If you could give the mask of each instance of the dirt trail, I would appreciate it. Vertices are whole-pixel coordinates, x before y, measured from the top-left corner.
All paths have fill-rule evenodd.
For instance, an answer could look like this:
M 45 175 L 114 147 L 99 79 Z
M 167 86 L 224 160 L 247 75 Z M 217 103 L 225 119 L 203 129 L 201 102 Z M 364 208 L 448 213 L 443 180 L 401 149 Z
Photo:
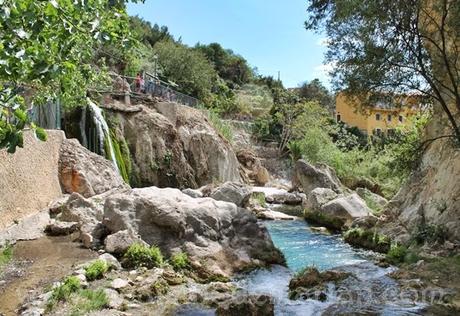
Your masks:
M 80 244 L 72 241 L 70 237 L 44 237 L 39 240 L 18 242 L 14 247 L 13 258 L 13 262 L 6 267 L 3 273 L 0 277 L 5 283 L 0 286 L 0 315 L 8 316 L 17 314 L 16 310 L 23 301 L 27 299 L 31 292 L 41 287 L 45 286 L 61 279 L 70 273 L 72 266 L 89 260 L 96 257 L 96 253 L 87 249 L 81 248 Z

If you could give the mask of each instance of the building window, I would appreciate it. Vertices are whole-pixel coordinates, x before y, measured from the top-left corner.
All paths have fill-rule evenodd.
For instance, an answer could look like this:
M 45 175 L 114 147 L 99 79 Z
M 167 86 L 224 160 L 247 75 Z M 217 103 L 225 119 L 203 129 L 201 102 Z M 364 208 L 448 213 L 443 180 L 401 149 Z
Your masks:
M 404 120 L 402 115 L 399 115 L 399 122 L 401 122 L 402 124 L 403 120 Z
M 381 136 L 382 134 L 382 130 L 380 128 L 376 128 L 374 131 L 374 135 L 377 136 Z
M 376 120 L 379 121 L 380 121 L 381 117 L 381 116 L 378 112 L 376 115 Z
M 392 115 L 390 114 L 388 114 L 387 118 L 389 123 L 390 122 L 392 121 Z
M 337 122 L 341 122 L 341 116 L 339 113 L 337 116 Z

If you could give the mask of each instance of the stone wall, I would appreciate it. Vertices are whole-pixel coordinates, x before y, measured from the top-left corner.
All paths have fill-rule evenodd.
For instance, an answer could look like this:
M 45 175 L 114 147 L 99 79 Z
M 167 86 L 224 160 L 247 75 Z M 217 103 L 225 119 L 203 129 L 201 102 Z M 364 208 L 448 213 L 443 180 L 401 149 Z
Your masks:
M 4 149 L 0 151 L 0 229 L 4 229 L 12 224 L 16 221 L 37 213 L 44 208 L 53 200 L 62 194 L 58 174 L 58 167 L 59 155 L 62 142 L 65 137 L 62 131 L 53 130 L 48 132 L 48 140 L 45 142 L 38 141 L 31 132 L 26 132 L 24 139 L 24 148 L 18 148 L 15 154 L 8 154 Z

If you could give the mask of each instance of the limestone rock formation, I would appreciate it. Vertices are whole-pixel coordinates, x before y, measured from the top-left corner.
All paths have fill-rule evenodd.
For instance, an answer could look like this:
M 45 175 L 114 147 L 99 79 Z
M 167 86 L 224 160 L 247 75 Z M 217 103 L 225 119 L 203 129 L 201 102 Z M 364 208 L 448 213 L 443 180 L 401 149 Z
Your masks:
M 245 178 L 247 178 L 247 181 L 256 185 L 264 186 L 266 184 L 270 181 L 270 176 L 268 171 L 262 164 L 262 163 L 255 153 L 247 149 L 242 149 L 237 152 L 237 158 L 241 165 L 242 170 Z
M 284 189 L 271 188 L 267 187 L 254 187 L 252 190 L 253 193 L 257 193 L 264 194 L 265 198 L 268 203 L 276 204 L 297 205 L 301 205 L 303 201 L 306 197 L 305 194 L 294 192 L 291 193 Z
M 371 216 L 371 209 L 367 206 L 365 201 L 356 193 L 346 193 L 338 195 L 330 189 L 324 188 L 317 188 L 312 190 L 303 204 L 305 208 L 304 214 L 306 219 L 336 230 L 340 230 L 346 227 L 350 227 L 355 220 Z
M 304 202 L 303 205 L 306 209 L 310 210 L 319 211 L 323 205 L 329 202 L 338 197 L 338 194 L 333 191 L 333 190 L 326 188 L 316 188 L 310 192 Z
M 214 190 L 209 196 L 214 199 L 219 201 L 223 201 L 233 203 L 240 207 L 245 207 L 249 201 L 251 193 L 250 188 L 245 185 L 240 183 L 231 182 L 227 182 L 222 185 Z
M 59 179 L 62 187 L 65 193 L 72 193 L 76 192 L 85 197 L 89 197 L 103 193 L 115 188 L 126 188 L 127 186 L 115 168 L 112 162 L 105 159 L 105 158 L 91 152 L 79 144 L 76 139 L 63 140 L 59 160 Z
M 345 224 L 349 226 L 355 219 L 371 215 L 371 210 L 367 206 L 365 202 L 355 193 L 347 196 L 341 196 L 323 205 L 321 208 L 322 213 L 330 217 L 335 218 L 342 220 Z
M 160 103 L 144 101 L 144 104 L 136 104 L 143 111 L 134 113 L 116 112 L 106 112 L 117 122 L 116 131 L 117 141 L 125 143 L 129 149 L 132 166 L 131 179 L 133 185 L 139 187 L 156 186 L 163 187 L 196 188 L 208 184 L 215 180 L 222 182 L 229 181 L 240 181 L 238 160 L 230 145 L 211 125 L 206 117 L 199 110 L 173 103 Z
M 250 266 L 284 262 L 282 256 L 274 246 L 266 230 L 249 211 L 239 208 L 235 204 L 218 201 L 208 198 L 192 198 L 175 189 L 162 189 L 151 187 L 110 195 L 106 200 L 104 208 L 104 224 L 111 233 L 126 230 L 136 233 L 147 243 L 159 246 L 165 254 L 170 254 L 181 249 L 187 253 L 195 264 L 199 265 L 200 260 L 207 260 L 206 269 L 210 270 L 215 274 L 227 276 L 234 272 Z
M 117 255 L 123 255 L 132 244 L 136 243 L 145 244 L 140 238 L 133 233 L 127 230 L 122 230 L 110 235 L 105 238 L 104 242 L 105 250 L 110 253 Z
M 330 167 L 324 164 L 319 164 L 315 166 L 309 163 L 304 160 L 298 160 L 295 166 L 293 184 L 294 187 L 302 187 L 304 191 L 307 195 L 316 188 L 327 188 L 339 193 L 342 191 L 342 186 L 340 181 L 336 175 L 334 170 Z
M 406 183 L 398 193 L 390 202 L 384 210 L 387 220 L 383 227 L 383 231 L 394 239 L 404 242 L 409 240 L 411 234 L 424 227 L 437 227 L 447 233 L 448 240 L 455 241 L 460 241 L 460 150 L 453 145 L 451 139 L 434 141 L 426 151 L 421 162 L 420 168 L 414 172 Z M 433 132 L 434 126 L 430 126 L 428 132 Z
M 318 271 L 314 266 L 306 269 L 290 280 L 289 287 L 290 291 L 289 295 L 291 299 L 313 299 L 321 301 L 325 301 L 327 298 L 327 294 L 328 283 L 337 283 L 345 279 L 350 276 L 350 273 L 337 270 L 330 270 L 322 272 Z
M 357 188 L 355 191 L 360 197 L 366 200 L 368 200 L 377 207 L 381 209 L 381 208 L 385 207 L 388 202 L 388 200 L 381 196 L 375 193 L 374 193 L 366 188 Z

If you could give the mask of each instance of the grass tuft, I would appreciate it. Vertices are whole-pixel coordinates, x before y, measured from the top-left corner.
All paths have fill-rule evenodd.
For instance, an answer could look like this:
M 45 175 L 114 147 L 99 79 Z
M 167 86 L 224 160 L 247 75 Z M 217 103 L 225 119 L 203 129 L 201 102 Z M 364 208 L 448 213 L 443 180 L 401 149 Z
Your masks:
M 108 271 L 109 267 L 109 266 L 106 261 L 98 259 L 89 265 L 85 270 L 86 270 L 85 275 L 88 281 L 92 281 L 97 279 L 101 279 L 106 272 Z
M 9 244 L 7 244 L 2 248 L 0 248 L 0 269 L 5 265 L 10 262 L 13 256 L 13 246 Z

